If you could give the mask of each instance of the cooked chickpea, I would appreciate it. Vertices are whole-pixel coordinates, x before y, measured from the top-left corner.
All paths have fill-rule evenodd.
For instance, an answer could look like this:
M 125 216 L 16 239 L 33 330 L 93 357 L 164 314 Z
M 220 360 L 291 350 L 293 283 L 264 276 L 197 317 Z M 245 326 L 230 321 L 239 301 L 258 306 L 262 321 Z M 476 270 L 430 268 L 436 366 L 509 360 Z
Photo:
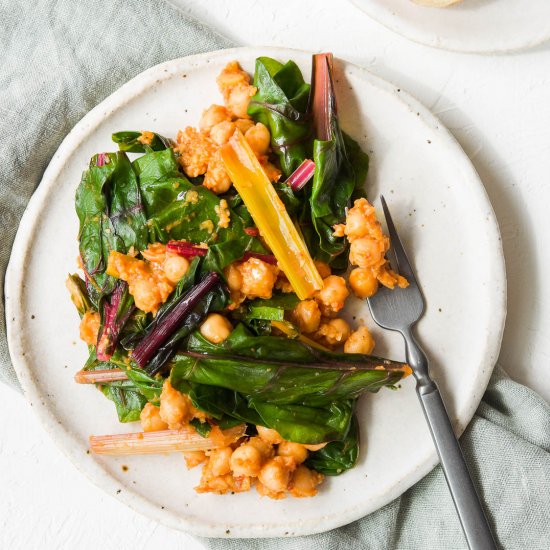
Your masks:
M 242 276 L 240 271 L 235 264 L 231 264 L 224 269 L 224 274 L 226 278 L 228 287 L 233 292 L 237 292 L 241 290 L 242 284 Z
M 331 275 L 323 280 L 323 289 L 322 289 L 316 293 L 315 298 L 319 305 L 322 314 L 329 317 L 332 316 L 344 307 L 345 301 L 349 294 L 345 280 L 339 276 Z
M 248 129 L 245 135 L 246 140 L 256 155 L 257 156 L 265 155 L 269 149 L 271 136 L 267 127 L 261 123 L 257 123 Z
M 235 124 L 229 121 L 224 121 L 217 124 L 211 128 L 210 133 L 210 137 L 217 145 L 221 146 L 227 143 L 235 131 L 236 128 Z
M 166 257 L 163 265 L 163 269 L 165 274 L 167 278 L 170 282 L 175 284 L 180 281 L 187 272 L 189 268 L 189 261 L 185 258 L 181 256 L 175 255 L 170 255 Z
M 211 156 L 208 162 L 206 173 L 203 181 L 203 185 L 214 193 L 219 194 L 227 192 L 231 185 L 231 180 L 228 175 L 221 157 L 220 149 L 217 149 Z
M 215 344 L 219 344 L 228 338 L 233 328 L 230 322 L 223 316 L 217 313 L 211 313 L 201 325 L 200 330 L 201 335 L 209 341 Z
M 236 85 L 230 92 L 226 104 L 229 111 L 237 118 L 247 118 L 248 116 L 247 110 L 251 98 L 255 93 L 257 88 L 247 85 Z
M 272 445 L 263 440 L 259 436 L 255 436 L 250 438 L 246 444 L 253 446 L 259 451 L 261 456 L 263 460 L 265 460 L 274 456 L 274 450 Z
M 289 486 L 289 490 L 292 495 L 299 498 L 306 497 L 311 497 L 317 495 L 317 487 L 325 477 L 323 475 L 302 465 L 300 465 L 293 474 Z
M 375 346 L 375 342 L 367 327 L 363 326 L 351 333 L 344 346 L 344 352 L 347 353 L 371 354 Z
M 322 279 L 324 279 L 328 277 L 332 274 L 330 266 L 326 263 L 319 260 L 315 260 L 314 263 Z
M 286 490 L 289 482 L 292 471 L 295 469 L 295 463 L 292 458 L 280 456 L 276 456 L 265 463 L 261 469 L 257 479 L 269 490 L 275 492 L 282 492 Z
M 234 123 L 239 130 L 244 134 L 251 128 L 255 125 L 253 120 L 249 119 L 238 119 L 234 121 Z
M 206 456 L 204 451 L 184 451 L 183 453 L 187 468 L 192 469 L 206 460 Z
M 160 409 L 159 413 L 162 420 L 168 425 L 169 429 L 179 429 L 185 424 L 189 418 L 190 408 L 191 402 L 188 396 L 183 394 L 172 387 L 169 379 L 165 379 L 160 397 Z
M 321 318 L 321 313 L 317 303 L 315 300 L 305 300 L 296 305 L 292 313 L 292 318 L 299 328 L 302 333 L 311 333 L 316 331 L 319 326 Z
M 160 408 L 150 403 L 147 403 L 142 410 L 140 414 L 140 419 L 142 430 L 145 432 L 159 431 L 168 429 L 167 423 L 161 418 L 160 413 Z
M 97 345 L 98 334 L 100 326 L 100 316 L 98 312 L 89 311 L 84 314 L 80 323 L 80 337 L 86 344 L 91 345 Z
M 315 338 L 320 340 L 330 346 L 336 346 L 345 342 L 349 337 L 351 330 L 349 324 L 343 319 L 336 318 L 321 324 L 318 330 L 315 334 Z
M 258 434 L 261 439 L 267 443 L 272 444 L 278 444 L 284 440 L 276 430 L 267 428 L 262 426 L 256 426 Z
M 267 263 L 257 258 L 253 257 L 238 265 L 242 278 L 241 292 L 249 298 L 262 298 L 267 299 L 271 298 L 273 287 L 276 281 L 279 270 L 276 266 Z
M 201 130 L 206 131 L 210 130 L 211 128 L 220 123 L 226 121 L 230 121 L 231 117 L 226 108 L 223 106 L 213 104 L 208 108 L 203 111 L 200 121 L 199 126 Z
M 255 446 L 248 444 L 244 444 L 233 451 L 230 462 L 231 470 L 235 476 L 244 476 L 257 477 L 260 473 L 262 461 L 262 454 Z
M 222 476 L 231 473 L 231 467 L 230 462 L 233 451 L 230 447 L 222 447 L 210 451 L 210 461 L 209 461 L 211 473 L 215 476 Z
M 133 295 L 136 306 L 140 309 L 146 312 L 152 312 L 157 310 L 159 305 L 159 296 L 156 288 L 154 284 L 154 278 L 149 279 L 140 279 L 133 282 L 130 286 L 130 293 Z
M 351 242 L 350 249 L 349 260 L 351 264 L 364 268 L 373 267 L 379 267 L 384 261 L 385 250 L 381 241 L 368 237 L 362 237 Z
M 348 212 L 346 217 L 345 232 L 350 243 L 355 240 L 366 236 L 370 236 L 377 239 L 384 240 L 384 237 L 381 226 L 376 217 L 376 212 L 374 207 L 364 198 L 360 198 L 355 201 L 353 207 Z
M 283 441 L 278 445 L 277 454 L 279 456 L 285 456 L 294 459 L 296 464 L 300 464 L 306 460 L 308 455 L 307 449 L 302 444 L 287 441 Z
M 349 281 L 350 285 L 355 295 L 360 298 L 367 298 L 372 296 L 378 291 L 378 280 L 369 269 L 361 268 L 355 268 L 350 272 Z

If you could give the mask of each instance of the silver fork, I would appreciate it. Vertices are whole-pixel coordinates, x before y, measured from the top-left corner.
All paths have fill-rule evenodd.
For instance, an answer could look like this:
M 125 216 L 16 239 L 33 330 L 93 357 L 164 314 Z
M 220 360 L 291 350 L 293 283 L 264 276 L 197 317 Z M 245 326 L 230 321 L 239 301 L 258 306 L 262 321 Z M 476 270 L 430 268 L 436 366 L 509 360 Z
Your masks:
M 423 297 L 412 268 L 396 230 L 383 195 L 381 200 L 396 261 L 397 272 L 409 280 L 409 286 L 404 289 L 397 288 L 393 290 L 382 288 L 372 297 L 368 299 L 369 308 L 376 323 L 383 328 L 401 333 L 405 341 L 407 361 L 411 367 L 416 380 L 416 390 L 432 435 L 443 469 L 468 545 L 471 550 L 485 550 L 497 548 L 488 523 L 456 437 L 437 385 L 430 377 L 427 357 L 413 335 L 412 328 L 423 315 L 425 306 Z

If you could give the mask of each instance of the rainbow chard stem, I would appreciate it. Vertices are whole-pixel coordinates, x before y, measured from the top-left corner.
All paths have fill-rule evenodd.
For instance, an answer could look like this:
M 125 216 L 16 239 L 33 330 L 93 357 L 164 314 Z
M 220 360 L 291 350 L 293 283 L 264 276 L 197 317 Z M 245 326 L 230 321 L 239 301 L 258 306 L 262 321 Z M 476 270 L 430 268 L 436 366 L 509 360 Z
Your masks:
M 177 332 L 185 319 L 193 310 L 204 296 L 220 284 L 220 276 L 215 272 L 210 272 L 204 279 L 185 294 L 181 298 L 172 309 L 139 343 L 133 351 L 132 358 L 141 368 L 145 368 L 149 362 L 160 348 L 168 341 L 173 334 Z M 155 366 L 155 372 L 161 367 Z M 197 324 L 201 319 L 197 319 Z
M 116 287 L 110 297 L 110 301 L 105 300 L 103 304 L 102 319 L 102 325 L 98 336 L 97 347 L 97 359 L 101 361 L 109 361 L 115 350 L 118 341 L 119 335 L 122 329 L 135 308 L 133 298 L 129 293 L 127 283 L 118 280 Z
M 286 182 L 290 186 L 295 193 L 300 190 L 310 181 L 314 174 L 315 168 L 315 163 L 309 159 L 305 159 L 300 165 L 289 177 Z

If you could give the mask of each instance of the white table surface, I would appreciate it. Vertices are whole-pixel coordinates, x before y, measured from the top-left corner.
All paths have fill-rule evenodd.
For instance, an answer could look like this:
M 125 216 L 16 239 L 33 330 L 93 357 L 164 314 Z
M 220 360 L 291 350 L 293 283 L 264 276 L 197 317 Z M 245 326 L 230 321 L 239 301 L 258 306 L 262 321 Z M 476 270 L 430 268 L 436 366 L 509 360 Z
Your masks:
M 274 45 L 318 51 L 324 50 L 361 65 L 412 93 L 442 119 L 470 156 L 487 189 L 500 224 L 506 258 L 509 289 L 508 317 L 500 361 L 513 378 L 535 389 L 550 401 L 550 293 L 543 277 L 550 272 L 550 104 L 550 44 L 517 55 L 487 56 L 465 55 L 436 50 L 409 42 L 375 23 L 345 0 L 299 0 L 275 3 L 264 0 L 208 0 L 173 0 L 177 5 L 243 45 Z M 167 528 L 136 514 L 95 487 L 74 468 L 48 438 L 22 397 L 0 384 L 1 419 L 0 426 L 0 548 L 105 550 L 114 549 L 178 548 L 196 550 L 203 547 L 191 537 Z

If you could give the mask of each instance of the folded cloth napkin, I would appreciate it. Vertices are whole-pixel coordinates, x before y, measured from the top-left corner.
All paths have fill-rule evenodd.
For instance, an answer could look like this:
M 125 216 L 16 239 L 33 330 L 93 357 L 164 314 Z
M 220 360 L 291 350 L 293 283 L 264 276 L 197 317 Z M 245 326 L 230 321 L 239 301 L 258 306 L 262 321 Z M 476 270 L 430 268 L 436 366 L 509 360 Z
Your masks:
M 127 80 L 154 64 L 173 58 L 229 46 L 230 42 L 160 0 L 126 0 L 122 2 L 93 2 L 86 0 L 39 0 L 24 3 L 0 0 L 0 36 L 4 51 L 0 61 L 0 128 L 2 159 L 0 166 L 0 230 L 4 238 L 0 254 L 1 285 L 20 217 L 47 164 L 64 136 L 85 113 Z M 502 547 L 521 550 L 541 550 L 550 548 L 550 407 L 530 390 L 510 380 L 501 370 L 497 369 L 475 417 L 461 441 Z M 321 535 L 292 539 L 247 540 L 201 539 L 211 549 L 349 549 L 353 548 L 442 550 L 467 547 L 439 466 L 404 495 L 379 511 L 345 527 Z M 17 380 L 10 363 L 5 336 L 3 299 L 0 304 L 0 377 L 17 387 Z

